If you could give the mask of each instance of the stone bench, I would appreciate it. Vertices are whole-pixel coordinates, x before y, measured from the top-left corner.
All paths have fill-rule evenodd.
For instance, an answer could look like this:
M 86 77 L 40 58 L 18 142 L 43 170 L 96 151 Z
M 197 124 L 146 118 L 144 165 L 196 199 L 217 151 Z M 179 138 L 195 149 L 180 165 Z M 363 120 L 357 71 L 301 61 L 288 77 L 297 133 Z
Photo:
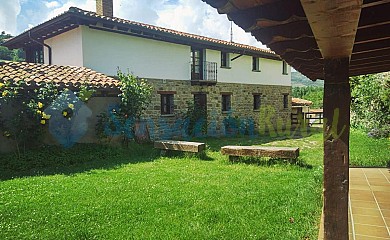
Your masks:
M 277 147 L 255 146 L 225 146 L 221 148 L 221 153 L 224 155 L 229 155 L 229 160 L 236 160 L 239 156 L 260 157 L 280 158 L 285 159 L 294 159 L 298 158 L 299 154 L 299 148 L 293 147 Z
M 154 141 L 154 148 L 160 149 L 163 150 L 167 150 L 182 151 L 187 152 L 200 153 L 204 151 L 206 146 L 205 143 L 193 142 L 184 141 L 166 140 L 162 140 L 158 141 Z

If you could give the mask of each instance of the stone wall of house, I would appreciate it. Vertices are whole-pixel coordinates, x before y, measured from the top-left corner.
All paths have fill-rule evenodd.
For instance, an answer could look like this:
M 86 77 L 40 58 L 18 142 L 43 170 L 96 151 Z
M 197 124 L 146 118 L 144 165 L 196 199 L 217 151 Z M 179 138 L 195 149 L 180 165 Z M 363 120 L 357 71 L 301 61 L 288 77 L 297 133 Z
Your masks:
M 224 119 L 230 116 L 245 120 L 251 120 L 254 124 L 254 130 L 256 133 L 261 125 L 267 129 L 271 123 L 275 130 L 278 117 L 283 124 L 282 128 L 291 121 L 291 86 L 285 86 L 250 84 L 224 83 L 219 82 L 215 85 L 207 86 L 191 85 L 191 81 L 187 80 L 172 80 L 148 79 L 149 83 L 154 86 L 154 92 L 151 105 L 145 113 L 145 118 L 148 119 L 149 125 L 153 129 L 152 137 L 156 139 L 167 138 L 181 138 L 183 131 L 180 121 L 183 116 L 183 112 L 187 110 L 187 101 L 193 101 L 195 93 L 206 93 L 207 97 L 208 129 L 208 135 L 223 135 L 227 133 L 223 123 Z M 160 96 L 164 93 L 174 94 L 174 113 L 171 115 L 161 115 L 161 101 Z M 231 94 L 231 112 L 222 112 L 222 94 Z M 259 110 L 253 110 L 253 94 L 261 94 L 261 104 Z M 284 105 L 284 95 L 288 95 L 288 102 L 286 109 Z
M 183 117 L 184 112 L 187 110 L 187 102 L 194 100 L 194 93 L 205 93 L 207 97 L 208 136 L 219 136 L 228 134 L 224 124 L 224 119 L 231 117 L 236 117 L 247 122 L 253 122 L 251 131 L 258 132 L 259 127 L 265 126 L 265 130 L 270 127 L 277 128 L 276 123 L 278 117 L 284 125 L 291 120 L 291 86 L 285 86 L 261 85 L 251 84 L 217 83 L 216 85 L 208 86 L 191 85 L 191 81 L 187 80 L 172 80 L 148 79 L 148 82 L 154 87 L 153 92 L 152 101 L 149 107 L 145 112 L 143 117 L 147 123 L 151 139 L 185 139 L 188 137 L 185 132 Z M 97 121 L 97 115 L 104 112 L 107 113 L 112 106 L 119 104 L 119 97 L 93 97 L 88 101 L 87 106 L 91 111 L 91 114 L 84 124 L 87 126 L 87 130 L 78 141 L 81 143 L 92 143 L 98 141 L 95 132 L 95 128 Z M 161 115 L 161 94 L 168 93 L 174 94 L 174 112 L 170 115 Z M 0 152 L 4 152 L 11 151 L 14 145 L 11 140 L 4 138 L 0 133 Z M 231 112 L 222 112 L 222 94 L 231 94 Z M 261 94 L 261 99 L 260 110 L 253 110 L 253 94 Z M 48 130 L 45 142 L 49 144 L 59 144 Z M 287 108 L 284 107 L 284 95 L 288 95 L 288 103 Z

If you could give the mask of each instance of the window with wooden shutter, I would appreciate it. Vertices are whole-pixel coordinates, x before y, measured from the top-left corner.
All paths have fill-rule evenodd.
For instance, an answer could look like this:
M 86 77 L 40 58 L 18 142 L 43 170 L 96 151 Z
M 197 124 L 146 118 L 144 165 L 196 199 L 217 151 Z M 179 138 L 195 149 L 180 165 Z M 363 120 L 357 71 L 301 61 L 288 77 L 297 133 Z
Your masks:
M 161 94 L 161 113 L 162 115 L 173 114 L 174 112 L 174 95 L 172 94 Z
M 231 109 L 231 94 L 222 94 L 222 110 L 223 112 L 230 111 Z

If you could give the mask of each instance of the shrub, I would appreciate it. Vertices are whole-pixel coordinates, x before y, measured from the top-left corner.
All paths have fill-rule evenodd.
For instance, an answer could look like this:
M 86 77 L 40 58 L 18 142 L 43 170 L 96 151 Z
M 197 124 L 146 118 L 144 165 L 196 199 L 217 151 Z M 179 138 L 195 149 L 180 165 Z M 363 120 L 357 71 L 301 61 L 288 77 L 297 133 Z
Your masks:
M 69 89 L 64 89 L 51 82 L 42 83 L 38 88 L 29 88 L 23 80 L 15 81 L 11 80 L 0 82 L 0 131 L 15 144 L 18 157 L 26 148 L 28 148 L 43 144 L 43 137 L 46 131 L 45 128 L 51 116 L 45 113 L 44 109 L 53 104 L 55 99 L 62 93 L 65 93 Z M 83 96 L 84 101 L 89 99 L 85 95 L 90 97 L 93 93 L 92 89 L 84 84 L 76 94 Z M 69 106 L 69 109 L 58 109 L 63 111 L 64 117 L 66 111 L 66 116 L 70 121 L 73 111 L 72 107 L 73 105 L 71 101 L 65 105 Z
M 207 114 L 206 110 L 197 104 L 193 101 L 187 101 L 187 108 L 185 112 L 183 114 L 184 123 L 184 127 L 186 132 L 189 136 L 197 136 L 207 134 L 207 129 L 208 125 Z
M 384 73 L 380 74 L 359 76 L 355 77 L 351 77 L 351 114 L 351 123 L 352 127 L 364 130 L 369 136 L 376 137 L 388 137 L 390 130 L 390 73 Z
M 120 81 L 120 93 L 118 96 L 120 99 L 119 107 L 110 109 L 107 113 L 101 113 L 98 117 L 98 122 L 95 129 L 96 133 L 100 140 L 109 142 L 113 136 L 121 136 L 124 144 L 128 145 L 128 141 L 135 137 L 135 122 L 140 120 L 144 110 L 146 110 L 151 101 L 152 93 L 152 87 L 148 84 L 146 80 L 136 77 L 129 73 L 126 74 L 118 69 L 118 77 Z

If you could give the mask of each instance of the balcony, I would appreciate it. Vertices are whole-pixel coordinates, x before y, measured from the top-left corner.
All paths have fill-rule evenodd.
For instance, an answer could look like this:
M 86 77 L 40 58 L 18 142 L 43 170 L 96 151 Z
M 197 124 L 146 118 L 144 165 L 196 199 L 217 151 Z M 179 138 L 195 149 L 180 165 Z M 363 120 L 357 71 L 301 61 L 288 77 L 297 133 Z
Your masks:
M 191 84 L 194 85 L 215 85 L 217 82 L 217 63 L 215 62 L 209 62 L 205 61 L 199 64 L 197 64 L 192 62 L 191 65 Z

